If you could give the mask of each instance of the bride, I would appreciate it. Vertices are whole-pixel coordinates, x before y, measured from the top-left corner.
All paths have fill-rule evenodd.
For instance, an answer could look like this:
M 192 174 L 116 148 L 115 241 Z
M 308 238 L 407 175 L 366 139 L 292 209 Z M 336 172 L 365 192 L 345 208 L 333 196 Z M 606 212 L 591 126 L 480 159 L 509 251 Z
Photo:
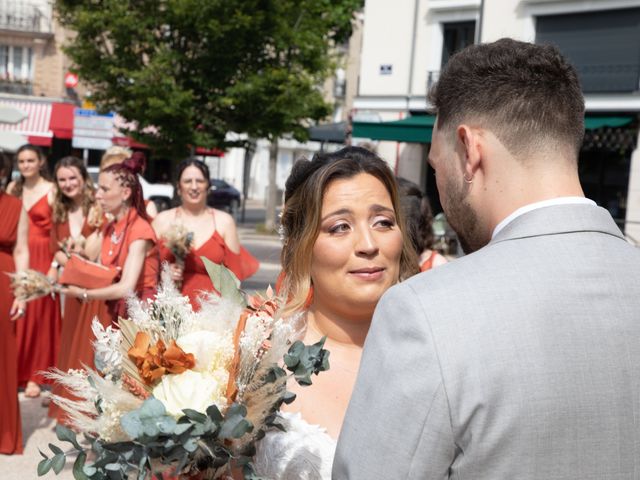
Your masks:
M 326 335 L 325 348 L 330 351 L 330 370 L 314 378 L 312 387 L 288 386 L 298 397 L 283 414 L 286 432 L 272 431 L 259 443 L 255 464 L 258 475 L 275 480 L 301 480 L 330 479 L 335 446 L 356 377 L 364 343 L 377 302 L 389 287 L 417 272 L 417 260 L 403 229 L 395 178 L 387 164 L 372 152 L 359 147 L 348 147 L 331 154 L 317 154 L 311 161 L 303 160 L 296 162 L 286 183 L 285 202 L 281 220 L 284 239 L 282 262 L 284 276 L 281 290 L 288 298 L 287 310 L 291 313 L 306 309 L 306 323 L 305 344 L 315 343 Z

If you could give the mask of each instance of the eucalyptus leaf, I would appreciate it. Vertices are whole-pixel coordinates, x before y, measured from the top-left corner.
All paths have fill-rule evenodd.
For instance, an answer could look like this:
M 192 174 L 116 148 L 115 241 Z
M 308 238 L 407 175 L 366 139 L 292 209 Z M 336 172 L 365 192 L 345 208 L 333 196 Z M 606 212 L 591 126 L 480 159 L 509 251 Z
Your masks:
M 64 454 L 63 450 L 54 444 L 50 443 L 49 442 L 49 447 L 51 450 L 55 455 L 61 454 L 65 455 Z
M 206 412 L 209 418 L 215 422 L 219 424 L 223 419 L 223 417 L 220 411 L 216 405 L 210 405 L 206 410 Z
M 76 433 L 61 424 L 57 424 L 55 428 L 56 435 L 59 440 L 68 442 L 72 444 L 77 450 L 82 451 L 83 449 L 77 441 Z
M 52 468 L 53 470 L 56 475 L 60 473 L 64 467 L 65 463 L 66 463 L 66 457 L 63 452 L 55 455 L 52 459 L 52 464 L 51 462 Z
M 138 411 L 134 410 L 122 416 L 120 422 L 121 426 L 127 435 L 128 435 L 132 438 L 137 438 L 142 435 L 143 431 L 143 426 Z
M 53 459 L 43 459 L 43 460 L 39 462 L 37 468 L 37 472 L 38 476 L 42 476 L 46 474 L 51 468 Z
M 204 423 L 207 419 L 207 415 L 192 409 L 182 409 L 183 413 L 191 420 L 197 423 Z
M 192 424 L 188 423 L 178 423 L 174 428 L 173 434 L 177 435 L 181 435 L 186 432 L 192 428 Z
M 217 264 L 203 256 L 201 258 L 215 289 L 219 292 L 221 297 L 234 302 L 243 307 L 246 307 L 246 301 L 244 296 L 239 289 L 240 282 L 233 272 L 232 272 L 222 265 Z
M 47 459 L 50 458 L 39 449 L 38 450 L 38 451 L 40 454 L 44 459 Z
M 86 460 L 87 456 L 85 452 L 80 452 L 74 463 L 72 472 L 75 480 L 89 480 L 89 478 L 84 471 L 84 467 Z

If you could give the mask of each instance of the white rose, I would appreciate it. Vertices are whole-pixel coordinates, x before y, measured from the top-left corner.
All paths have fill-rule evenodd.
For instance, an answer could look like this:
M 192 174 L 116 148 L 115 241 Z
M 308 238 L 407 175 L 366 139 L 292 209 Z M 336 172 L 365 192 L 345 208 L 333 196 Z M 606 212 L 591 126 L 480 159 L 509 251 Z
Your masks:
M 207 331 L 197 331 L 182 336 L 175 342 L 187 353 L 193 354 L 196 360 L 196 364 L 193 370 L 201 372 L 212 372 L 221 368 L 226 368 L 228 363 L 233 356 L 233 349 L 232 338 L 228 335 L 222 335 Z
M 152 391 L 154 397 L 163 403 L 168 413 L 177 418 L 183 415 L 182 409 L 192 409 L 204 413 L 209 406 L 216 403 L 218 391 L 218 383 L 211 375 L 189 370 L 179 374 L 164 375 L 161 381 Z

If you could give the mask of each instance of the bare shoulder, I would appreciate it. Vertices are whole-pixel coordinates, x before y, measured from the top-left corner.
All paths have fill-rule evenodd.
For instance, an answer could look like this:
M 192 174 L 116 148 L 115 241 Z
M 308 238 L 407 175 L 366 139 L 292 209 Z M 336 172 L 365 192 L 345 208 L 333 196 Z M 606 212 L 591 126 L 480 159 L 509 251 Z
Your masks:
M 160 235 L 166 231 L 171 224 L 175 218 L 175 213 L 176 209 L 174 207 L 173 209 L 165 210 L 157 214 L 157 216 L 153 219 L 152 224 L 153 229 L 155 230 L 156 234 Z
M 217 209 L 213 209 L 214 214 L 217 227 L 221 230 L 226 229 L 236 229 L 235 219 L 228 213 Z

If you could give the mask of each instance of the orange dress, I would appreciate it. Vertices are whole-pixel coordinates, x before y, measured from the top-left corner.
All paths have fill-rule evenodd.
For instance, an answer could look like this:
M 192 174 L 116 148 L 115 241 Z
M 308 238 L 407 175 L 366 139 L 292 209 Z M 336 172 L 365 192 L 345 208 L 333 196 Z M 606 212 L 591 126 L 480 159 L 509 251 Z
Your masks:
M 217 264 L 223 264 L 237 276 L 240 281 L 254 274 L 259 266 L 259 262 L 242 246 L 238 254 L 230 250 L 216 229 L 212 235 L 202 246 L 191 250 L 185 259 L 182 286 L 181 290 L 182 294 L 188 296 L 191 304 L 195 311 L 201 309 L 197 299 L 201 292 L 211 292 L 215 290 L 201 258 L 204 257 Z M 171 251 L 160 240 L 160 257 L 163 262 L 175 263 L 175 258 Z
M 146 255 L 143 265 L 135 290 L 136 295 L 143 300 L 150 298 L 155 294 L 159 275 L 159 256 L 156 236 L 149 222 L 139 216 L 132 207 L 128 213 L 116 222 L 112 222 L 105 226 L 105 232 L 101 250 L 101 261 L 102 265 L 124 268 L 130 244 L 137 240 L 150 240 L 153 245 Z M 126 298 L 106 302 L 114 322 L 117 322 L 118 316 L 126 318 Z
M 112 322 L 105 302 L 101 300 L 91 300 L 83 303 L 79 298 L 67 296 L 64 301 L 60 344 L 61 348 L 58 357 L 57 368 L 65 372 L 70 369 L 82 369 L 85 365 L 94 370 L 94 353 L 92 344 L 94 337 L 91 326 L 94 317 L 98 318 L 102 325 L 106 327 Z M 54 224 L 51 233 L 51 248 L 57 250 L 57 244 L 70 237 L 70 229 L 68 220 L 62 223 Z M 48 415 L 52 418 L 56 418 L 59 423 L 67 423 L 65 412 L 57 405 L 52 402 L 49 407 Z M 51 393 L 72 399 L 76 399 L 67 393 L 66 389 L 56 385 Z M 86 239 L 95 229 L 88 225 L 85 220 L 81 233 Z
M 52 298 L 48 296 L 27 303 L 25 317 L 17 323 L 18 365 L 18 379 L 21 386 L 32 380 L 38 384 L 49 383 L 38 372 L 47 370 L 56 365 L 61 323 L 59 297 Z M 28 210 L 29 222 L 29 267 L 46 274 L 49 269 L 53 256 L 50 250 L 50 232 L 52 225 L 52 210 L 47 201 L 46 193 Z
M 10 310 L 13 300 L 9 277 L 3 273 L 0 273 L 0 418 L 0 454 L 20 454 L 23 450 L 23 443 L 19 404 L 18 399 L 17 356 L 15 332 L 15 325 L 10 319 Z M 17 228 L 22 206 L 21 201 L 16 197 L 0 192 L 0 272 L 11 272 L 15 270 L 13 258 L 13 250 L 17 236 Z M 24 318 L 16 320 L 20 323 Z

